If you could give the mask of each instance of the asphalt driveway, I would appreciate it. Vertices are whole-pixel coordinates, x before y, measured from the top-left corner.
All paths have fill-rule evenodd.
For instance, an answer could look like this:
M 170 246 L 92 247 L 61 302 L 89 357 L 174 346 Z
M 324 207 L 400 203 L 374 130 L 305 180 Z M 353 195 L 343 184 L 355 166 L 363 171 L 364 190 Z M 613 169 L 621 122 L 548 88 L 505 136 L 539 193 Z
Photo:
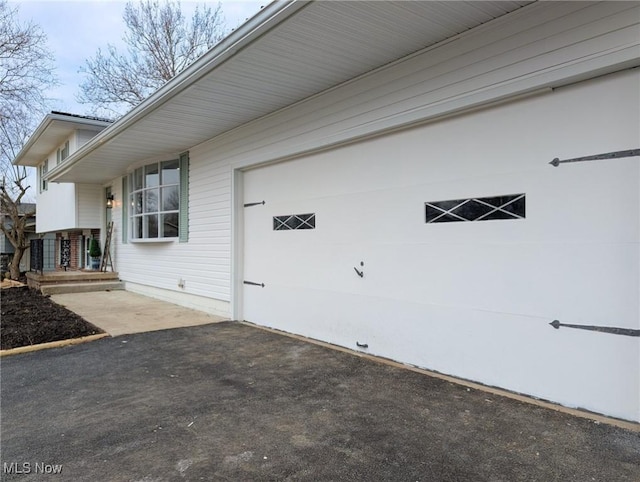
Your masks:
M 1 443 L 2 480 L 137 481 L 203 480 L 414 481 L 640 481 L 640 434 L 479 391 L 237 323 L 222 323 L 115 337 L 81 345 L 6 357 L 1 360 Z

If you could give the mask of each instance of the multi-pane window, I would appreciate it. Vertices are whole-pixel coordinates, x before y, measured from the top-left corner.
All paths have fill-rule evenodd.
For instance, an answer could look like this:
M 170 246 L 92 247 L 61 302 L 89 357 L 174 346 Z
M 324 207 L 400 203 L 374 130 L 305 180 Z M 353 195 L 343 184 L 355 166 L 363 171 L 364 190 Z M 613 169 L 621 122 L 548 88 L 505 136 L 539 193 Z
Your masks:
M 48 183 L 45 178 L 47 173 L 48 173 L 48 159 L 41 164 L 40 169 L 40 192 L 43 192 L 48 190 Z
M 58 164 L 65 160 L 69 155 L 69 141 L 66 141 L 63 147 L 58 149 L 57 152 L 57 159 L 56 163 Z
M 129 195 L 131 239 L 178 238 L 180 197 L 179 186 L 180 181 L 179 160 L 171 160 L 146 165 L 137 169 L 129 175 Z

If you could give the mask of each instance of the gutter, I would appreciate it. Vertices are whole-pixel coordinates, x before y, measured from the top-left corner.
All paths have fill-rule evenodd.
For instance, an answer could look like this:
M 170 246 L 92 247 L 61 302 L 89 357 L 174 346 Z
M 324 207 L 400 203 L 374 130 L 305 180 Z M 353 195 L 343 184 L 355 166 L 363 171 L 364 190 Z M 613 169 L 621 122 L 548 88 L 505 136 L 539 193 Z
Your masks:
M 290 0 L 279 0 L 271 3 L 234 31 L 227 37 L 133 109 L 89 141 L 67 158 L 64 162 L 49 172 L 47 180 L 55 182 L 59 177 L 67 173 L 85 157 L 105 144 L 162 106 L 174 97 L 193 85 L 199 80 L 233 57 L 293 15 L 308 5 L 310 1 Z

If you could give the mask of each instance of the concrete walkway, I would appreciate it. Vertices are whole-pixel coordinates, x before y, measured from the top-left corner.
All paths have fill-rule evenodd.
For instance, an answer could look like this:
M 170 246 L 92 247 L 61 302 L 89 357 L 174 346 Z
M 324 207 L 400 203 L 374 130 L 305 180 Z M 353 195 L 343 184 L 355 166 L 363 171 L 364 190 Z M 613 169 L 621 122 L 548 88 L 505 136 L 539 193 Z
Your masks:
M 78 314 L 94 325 L 114 336 L 198 325 L 224 321 L 224 318 L 127 291 L 126 290 L 52 295 L 51 299 L 57 303 Z

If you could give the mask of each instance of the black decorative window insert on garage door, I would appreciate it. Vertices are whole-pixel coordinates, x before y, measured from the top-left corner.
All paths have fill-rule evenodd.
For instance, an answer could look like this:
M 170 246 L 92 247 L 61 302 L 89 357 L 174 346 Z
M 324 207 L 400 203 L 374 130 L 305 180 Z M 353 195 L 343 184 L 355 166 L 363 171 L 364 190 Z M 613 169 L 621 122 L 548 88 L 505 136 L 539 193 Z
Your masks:
M 425 207 L 426 223 L 435 223 L 469 221 L 520 219 L 525 219 L 525 194 L 514 194 L 499 196 L 431 202 L 425 203 Z
M 277 216 L 273 217 L 273 230 L 292 230 L 315 229 L 315 213 L 311 213 L 309 214 L 301 214 Z

